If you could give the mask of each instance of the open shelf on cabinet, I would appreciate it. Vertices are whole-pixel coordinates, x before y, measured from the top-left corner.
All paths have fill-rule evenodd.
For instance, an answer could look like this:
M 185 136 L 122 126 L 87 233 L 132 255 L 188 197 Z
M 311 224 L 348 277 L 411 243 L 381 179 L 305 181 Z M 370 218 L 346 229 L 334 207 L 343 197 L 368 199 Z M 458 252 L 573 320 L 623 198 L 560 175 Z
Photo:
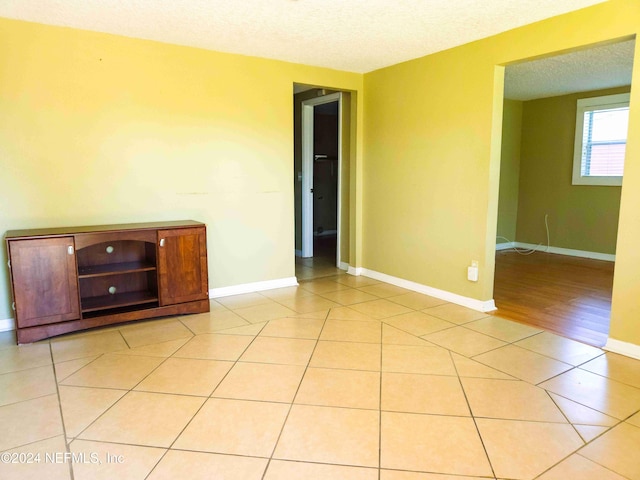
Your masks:
M 133 262 L 126 262 L 113 264 L 93 265 L 78 267 L 78 277 L 81 279 L 102 276 L 150 271 L 156 270 L 156 265 L 148 261 L 137 261 Z
M 105 311 L 122 310 L 130 311 L 143 308 L 148 308 L 150 304 L 158 305 L 158 287 L 156 253 L 155 243 L 135 239 L 115 240 L 98 235 L 93 244 L 77 250 L 81 309 L 82 315 Z
M 81 307 L 83 314 L 98 311 L 114 309 L 125 307 L 132 307 L 140 305 L 144 305 L 158 302 L 158 298 L 156 293 L 147 291 L 130 292 L 90 297 L 81 299 Z

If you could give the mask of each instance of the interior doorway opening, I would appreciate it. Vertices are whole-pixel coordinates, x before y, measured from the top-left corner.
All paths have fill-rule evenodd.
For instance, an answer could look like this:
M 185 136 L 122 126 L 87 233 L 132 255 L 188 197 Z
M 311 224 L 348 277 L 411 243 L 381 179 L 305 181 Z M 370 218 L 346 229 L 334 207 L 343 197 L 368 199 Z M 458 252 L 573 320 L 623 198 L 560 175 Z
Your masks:
M 339 214 L 338 199 L 340 176 L 339 132 L 340 126 L 339 111 L 340 93 L 319 97 L 315 100 L 303 102 L 303 171 L 303 227 L 302 235 L 303 239 L 302 257 L 330 256 L 336 259 L 336 266 L 339 266 L 338 243 Z
M 349 241 L 349 176 L 350 97 L 349 93 L 317 88 L 302 88 L 296 84 L 298 93 L 294 93 L 294 138 L 295 156 L 294 169 L 296 252 L 296 276 L 301 279 L 337 274 L 347 269 Z
M 582 140 L 577 120 L 581 115 L 579 104 L 586 99 L 606 98 L 629 93 L 635 41 L 629 40 L 506 67 L 495 266 L 494 297 L 498 315 L 543 328 L 575 340 L 597 346 L 605 345 L 608 335 L 621 188 L 604 182 L 601 186 L 577 184 L 574 177 L 574 164 L 583 152 L 578 140 Z M 551 86 L 537 89 L 544 81 L 540 75 L 551 77 Z

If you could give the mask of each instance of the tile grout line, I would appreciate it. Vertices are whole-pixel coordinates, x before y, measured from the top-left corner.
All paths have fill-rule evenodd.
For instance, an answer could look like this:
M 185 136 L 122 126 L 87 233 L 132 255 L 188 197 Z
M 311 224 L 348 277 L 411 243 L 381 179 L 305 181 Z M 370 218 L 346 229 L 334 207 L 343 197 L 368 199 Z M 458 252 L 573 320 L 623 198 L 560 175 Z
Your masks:
M 185 327 L 192 335 L 192 337 L 195 337 L 197 335 L 187 324 L 183 322 L 183 318 L 179 317 L 181 318 L 178 318 L 179 323 Z M 207 313 L 211 313 L 210 310 L 209 312 L 205 312 Z M 161 341 L 160 343 L 162 343 Z
M 88 366 L 93 363 L 101 357 L 104 355 L 101 353 L 96 356 L 90 361 L 84 365 L 83 365 L 69 374 L 63 378 L 60 379 L 58 383 L 60 383 L 60 384 L 87 366 Z M 88 357 L 82 357 L 78 359 L 74 359 L 69 361 L 80 360 L 84 358 L 89 358 L 90 356 Z M 66 363 L 64 362 L 59 362 L 62 363 Z M 55 363 L 54 366 L 55 368 Z
M 624 478 L 628 480 L 634 480 L 630 478 L 632 477 L 624 477 L 619 473 L 612 470 L 607 466 L 603 465 L 596 461 L 581 454 L 580 450 L 585 447 L 581 447 L 581 449 L 580 449 L 574 453 L 574 455 L 578 455 L 583 458 L 597 465 L 614 474 Z
M 616 424 L 608 428 L 604 431 L 592 439 L 588 441 L 585 440 L 575 427 L 575 426 L 568 418 L 563 411 L 551 396 L 550 391 L 540 385 L 552 379 L 560 376 L 564 374 L 573 370 L 579 369 L 579 366 L 583 365 L 605 354 L 607 352 L 602 351 L 602 353 L 578 365 L 573 365 L 541 353 L 529 349 L 518 345 L 516 343 L 524 339 L 514 340 L 515 341 L 509 342 L 503 346 L 516 346 L 550 359 L 558 362 L 566 364 L 571 366 L 571 368 L 539 382 L 536 384 L 532 384 L 532 385 L 545 391 L 547 395 L 566 420 L 568 424 L 572 427 L 574 431 L 578 436 L 585 444 L 575 450 L 565 457 L 564 457 L 546 470 L 535 477 L 538 478 L 545 473 L 558 465 L 573 455 L 579 454 L 580 449 L 581 450 L 591 443 L 622 423 L 624 423 L 624 420 L 621 420 Z M 571 401 L 577 404 L 590 409 L 608 416 L 610 415 L 595 409 L 576 401 L 559 394 L 556 394 L 561 397 Z M 539 335 L 545 332 L 545 329 L 537 334 L 531 335 L 524 338 L 531 338 L 536 335 Z M 610 471 L 608 468 L 594 461 L 595 463 Z M 603 378 L 607 378 L 609 380 L 613 380 L 611 379 L 603 376 Z M 524 381 L 523 379 L 519 379 L 520 381 Z M 475 356 L 482 355 L 483 354 L 479 354 Z M 465 399 L 466 397 L 466 391 L 465 393 Z M 474 417 L 474 423 L 475 421 L 475 415 Z M 589 459 L 587 460 L 593 461 Z M 483 445 L 484 447 L 484 440 Z
M 270 455 L 262 477 L 262 480 L 266 479 L 265 478 L 274 455 L 283 433 L 298 394 L 301 386 L 303 382 L 312 359 L 327 321 L 331 311 L 331 309 L 329 309 L 326 314 L 321 328 L 312 351 L 306 364 L 304 372 L 300 379 L 298 386 L 289 404 L 289 408 L 282 424 L 281 428 Z
M 88 429 L 93 425 L 107 413 L 111 410 L 118 404 L 130 393 L 135 393 L 133 389 L 145 379 L 150 375 L 166 361 L 170 357 L 167 357 L 155 367 L 146 375 L 138 382 L 132 387 L 128 389 L 117 389 L 105 387 L 100 387 L 82 386 L 85 388 L 101 388 L 107 390 L 111 390 L 126 391 L 123 395 L 112 404 L 108 407 L 99 415 L 94 419 L 77 434 L 74 438 L 80 440 L 90 440 L 92 439 L 80 439 L 79 437 Z M 108 353 L 104 353 L 97 358 L 101 358 Z M 73 387 L 77 387 L 79 386 L 69 385 L 67 386 Z M 157 357 L 144 357 L 147 358 L 159 358 Z M 98 441 L 100 440 L 91 440 L 93 441 Z
M 383 371 L 384 339 L 384 326 L 388 324 L 381 321 L 380 334 L 380 358 L 379 389 L 379 418 L 378 427 L 379 431 L 378 440 L 379 444 L 378 453 L 378 480 L 381 480 L 382 462 L 382 400 L 383 378 Z
M 149 477 L 172 448 L 180 437 L 208 402 L 218 386 L 222 383 L 229 373 L 239 361 L 240 357 L 245 353 L 258 336 L 260 332 L 258 332 L 239 355 L 230 368 L 215 386 L 207 397 L 199 397 L 201 398 L 205 398 L 200 406 L 176 436 L 160 458 L 158 460 L 145 477 L 145 479 Z M 170 355 L 166 360 L 170 358 L 183 358 L 181 357 L 173 357 L 180 349 L 189 343 L 191 340 L 190 338 L 184 345 Z M 191 338 L 194 338 L 198 335 L 195 335 Z M 205 360 L 204 358 L 199 360 Z
M 459 384 L 465 399 L 465 401 L 475 427 L 477 435 L 480 440 L 486 458 L 494 478 L 497 478 L 495 470 L 487 449 L 485 442 L 482 436 L 474 414 L 468 398 L 467 393 L 462 382 L 456 363 L 451 354 L 453 352 L 449 349 L 449 356 L 456 372 Z
M 569 454 L 561 459 L 546 470 L 540 473 L 536 478 L 538 478 L 550 470 L 554 468 L 572 456 L 578 454 L 580 450 L 581 450 L 600 437 L 619 425 L 624 422 L 624 420 L 620 421 L 616 424 L 607 428 L 606 430 L 598 435 L 592 439 L 588 441 L 582 437 L 582 436 L 577 430 L 574 425 L 566 415 L 565 413 L 555 401 L 548 390 L 545 389 L 546 394 L 566 419 L 576 433 L 585 444 L 573 451 Z M 608 468 L 603 465 L 590 459 L 587 459 L 605 468 Z
M 100 388 L 110 390 L 126 391 L 122 396 L 106 409 L 77 434 L 73 439 L 88 440 L 79 438 L 84 432 L 94 424 L 108 412 L 114 408 L 118 404 L 130 393 L 134 392 L 134 389 L 147 378 L 151 375 L 170 358 L 182 347 L 180 347 L 170 355 L 166 357 L 160 357 L 148 355 L 141 355 L 141 357 L 148 358 L 163 358 L 163 360 L 139 381 L 129 389 L 117 389 L 105 387 L 75 386 L 69 385 L 73 387 L 94 388 Z M 111 352 L 104 352 L 91 362 L 77 370 L 81 370 L 92 363 L 108 354 L 120 355 L 124 357 L 128 356 L 131 357 L 138 357 L 135 355 Z M 119 329 L 118 331 L 128 347 L 129 345 Z M 167 394 L 168 393 L 154 392 L 143 392 L 147 393 Z M 142 445 L 132 444 L 138 446 L 149 447 L 149 445 Z M 185 344 L 195 337 L 195 336 L 190 337 Z M 154 448 L 165 448 L 163 447 L 151 447 Z M 125 350 L 120 350 L 117 352 L 122 352 Z M 133 348 L 129 347 L 129 351 Z M 178 394 L 170 394 L 174 396 Z M 92 440 L 96 442 L 100 440 Z M 164 343 L 163 341 L 158 343 Z M 206 403 L 206 399 L 203 404 Z M 116 441 L 111 443 L 117 443 Z
M 37 443 L 54 439 L 61 436 L 63 434 L 59 434 L 55 435 L 27 442 L 23 444 L 15 445 L 16 446 L 7 447 L 7 449 L 0 451 L 0 453 L 8 452 L 8 451 L 22 448 L 37 444 Z M 65 442 L 65 449 L 66 447 L 66 440 L 64 440 Z
M 549 390 L 543 389 L 547 396 L 560 412 L 565 419 L 566 419 L 568 424 L 572 426 L 572 427 L 575 432 L 585 444 L 585 446 L 588 442 L 584 439 L 580 433 L 575 427 L 575 426 L 568 417 L 565 413 L 564 411 L 558 404 L 551 395 Z M 538 388 L 543 388 L 541 387 L 535 386 Z
M 127 347 L 131 350 L 132 348 L 129 343 L 126 339 L 120 328 L 118 328 L 117 331 Z
M 259 335 L 259 333 L 255 335 L 254 334 L 253 338 L 242 351 L 234 361 L 224 360 L 215 360 L 218 361 L 228 361 L 234 363 L 215 386 L 207 397 L 200 397 L 206 399 L 201 406 L 194 414 L 177 436 L 168 448 L 171 448 L 197 415 L 211 397 L 220 384 L 225 380 L 233 368 L 239 363 L 242 356 L 250 347 Z M 211 360 L 207 359 L 189 358 L 195 360 Z M 173 356 L 177 351 L 168 358 L 174 358 Z M 174 357 L 177 358 L 184 358 L 182 357 Z
M 533 385 L 543 389 L 548 390 L 540 385 L 542 385 L 542 384 L 557 378 L 563 375 L 575 370 L 579 367 L 571 366 L 572 367 L 568 369 L 553 375 L 550 377 L 544 379 L 537 383 L 533 384 Z
M 275 402 L 278 403 L 289 403 L 289 410 L 285 419 L 279 435 L 276 441 L 272 452 L 269 458 L 267 458 L 267 463 L 264 471 L 263 478 L 266 476 L 271 460 L 274 459 L 273 457 L 278 444 L 284 431 L 285 426 L 293 407 L 295 403 L 295 399 L 301 387 L 301 385 L 310 367 L 310 364 L 317 347 L 319 344 L 321 335 L 327 323 L 327 321 L 331 312 L 330 308 L 325 315 L 324 322 L 319 334 L 316 339 L 314 348 L 312 351 L 302 376 L 298 384 L 298 387 L 295 394 L 290 402 Z M 382 436 L 382 430 L 381 426 L 383 409 L 382 408 L 382 379 L 383 373 L 382 371 L 383 355 L 382 351 L 383 347 L 383 341 L 382 343 L 384 325 L 386 325 L 385 320 L 393 318 L 401 314 L 397 315 L 380 319 L 376 319 L 381 325 L 381 329 L 380 333 L 381 337 L 380 344 L 380 371 L 379 376 L 380 376 L 379 399 L 379 408 L 378 406 L 379 414 L 379 449 L 378 474 L 378 478 L 382 477 L 381 476 L 381 468 L 382 446 L 381 440 Z M 248 363 L 246 362 L 241 362 L 240 358 L 247 350 L 253 343 L 260 333 L 265 327 L 269 322 L 271 320 L 267 320 L 261 328 L 259 333 L 254 335 L 252 340 L 243 351 L 238 358 L 234 361 L 232 366 L 217 384 L 217 385 L 213 387 L 213 391 L 209 395 L 204 401 L 203 405 L 198 410 L 187 424 L 188 425 L 191 423 L 200 410 L 207 402 L 221 383 L 227 376 L 233 367 L 241 363 Z M 476 418 L 471 410 L 470 406 L 469 401 L 462 385 L 462 379 L 459 374 L 455 362 L 452 357 L 453 351 L 445 347 L 437 346 L 440 348 L 444 348 L 449 351 L 449 356 L 454 364 L 456 375 L 463 391 L 467 405 L 470 410 L 472 417 L 476 426 L 476 429 L 485 450 L 485 453 L 493 471 L 493 466 L 491 465 L 491 461 L 488 456 L 484 442 L 480 434 L 476 420 Z M 564 372 L 562 372 L 554 376 L 542 381 L 537 384 L 531 384 L 538 388 L 542 388 L 546 392 L 549 397 L 550 395 L 550 391 L 543 388 L 540 385 L 545 382 L 562 375 L 573 370 L 577 369 L 582 371 L 581 366 L 591 361 L 604 355 L 604 352 L 591 359 L 585 361 L 579 365 L 570 365 L 572 368 Z M 62 424 L 65 443 L 68 452 L 70 450 L 70 445 L 67 441 L 66 426 L 65 428 L 64 419 L 62 413 L 61 399 L 60 394 L 60 388 L 55 371 L 55 365 L 56 364 L 52 363 L 52 367 L 54 370 L 54 377 L 56 380 L 56 388 L 58 399 L 58 407 L 59 405 L 62 420 Z M 177 350 L 167 357 L 150 372 L 139 382 L 134 386 L 131 389 L 125 390 L 124 396 L 131 392 L 142 382 L 156 371 L 162 365 L 170 358 L 179 358 L 177 357 L 173 357 L 177 351 Z M 165 448 L 165 451 L 156 464 L 147 475 L 147 477 L 152 473 L 160 462 L 168 452 L 175 443 L 180 436 L 184 432 L 184 428 L 174 440 L 172 444 L 168 447 L 153 447 L 146 445 L 140 445 L 132 444 L 135 446 L 139 446 L 153 448 Z M 577 455 L 580 450 L 603 435 L 610 431 L 614 428 L 625 422 L 625 420 L 621 420 L 613 426 L 607 428 L 606 430 L 595 437 L 588 442 L 585 441 L 585 445 L 581 446 L 581 447 L 570 454 L 569 456 L 576 454 Z M 66 377 L 67 378 L 103 356 L 109 353 L 115 353 L 113 352 L 107 352 L 99 355 L 86 365 L 82 366 L 77 370 Z M 614 382 L 633 387 L 633 385 L 629 385 L 625 383 L 617 381 L 603 375 L 599 374 L 595 372 L 589 372 Z M 577 435 L 581 438 L 583 438 L 575 428 L 575 425 L 569 421 L 564 412 L 560 409 L 562 414 L 568 422 L 573 428 Z M 522 339 L 514 340 L 510 342 L 506 342 L 506 344 L 501 347 L 496 348 L 501 348 L 505 346 L 510 345 L 519 346 L 515 344 Z M 250 458 L 265 458 L 267 457 L 255 457 L 248 455 L 244 455 L 224 454 L 227 455 L 231 455 Z M 457 326 L 461 326 L 466 329 L 475 331 L 466 327 L 467 324 L 463 324 L 459 325 L 454 324 L 451 328 L 455 328 Z M 118 330 L 124 341 L 127 346 L 131 350 L 128 343 L 120 330 Z M 49 353 L 50 357 L 53 357 L 52 346 L 49 341 Z M 122 399 L 119 399 L 101 415 L 97 418 L 99 418 Z M 421 338 L 409 332 L 404 332 L 417 338 Z M 321 295 L 312 293 L 315 297 L 323 298 Z M 358 342 L 348 341 L 348 343 L 370 343 L 368 342 Z M 528 350 L 534 353 L 539 353 L 528 349 L 524 347 L 519 347 Z M 197 450 L 190 450 L 178 449 L 176 450 L 193 451 L 197 452 Z M 191 331 L 181 320 L 179 320 L 187 329 Z M 552 357 L 547 357 L 563 363 L 565 363 Z M 73 470 L 72 466 L 70 467 L 72 477 L 73 479 Z M 309 462 L 311 463 L 328 464 L 321 462 Z M 528 337 L 524 338 L 529 338 L 539 334 L 533 334 Z M 108 442 L 108 441 L 104 443 L 108 443 L 121 444 L 116 442 Z M 569 457 L 564 458 L 557 463 L 560 463 Z M 339 305 L 342 307 L 349 307 L 349 305 Z M 74 438 L 70 440 L 72 441 L 78 439 L 77 436 Z M 182 394 L 174 393 L 173 395 L 178 395 L 182 396 Z M 96 419 L 89 425 L 92 425 L 98 419 Z M 630 415 L 627 419 L 632 417 L 635 413 Z M 538 354 L 545 357 L 548 355 L 542 354 Z M 162 392 L 148 392 L 151 393 L 164 393 Z M 341 368 L 332 367 L 336 369 L 340 370 Z M 576 404 L 583 405 L 577 401 Z M 565 398 L 563 395 L 559 395 L 560 397 Z M 254 323 L 249 322 L 250 326 Z M 110 389 L 113 390 L 122 390 L 120 389 Z M 257 363 L 265 363 L 263 362 L 254 362 Z M 518 379 L 516 380 L 523 381 L 522 379 Z M 193 396 L 200 397 L 199 395 L 195 395 Z M 401 328 L 397 330 L 403 331 Z M 471 359 L 473 357 L 465 357 Z M 584 406 L 591 409 L 592 408 L 591 407 Z M 84 432 L 88 426 L 82 431 Z M 83 387 L 81 386 L 73 386 L 76 387 Z M 551 401 L 552 400 L 556 404 L 552 397 Z M 206 452 L 209 453 L 216 453 L 214 452 Z M 595 464 L 600 464 L 594 461 Z M 196 336 L 195 333 L 192 338 Z M 588 459 L 592 462 L 594 460 Z M 93 388 L 91 387 L 84 387 L 87 388 Z M 205 360 L 204 358 L 199 360 Z M 352 368 L 347 370 L 353 370 Z M 500 371 L 497 368 L 496 371 Z M 64 382 L 64 379 L 60 380 Z M 599 411 L 595 409 L 591 410 Z M 484 417 L 476 417 L 478 418 L 482 418 Z M 287 461 L 287 459 L 281 459 Z M 211 332 L 214 333 L 219 333 L 217 332 Z M 481 332 L 475 332 L 478 333 L 483 333 Z M 34 368 L 39 368 L 37 367 L 31 367 Z M 277 302 L 271 299 L 272 301 Z M 575 401 L 570 399 L 568 400 Z M 152 357 L 154 356 L 148 355 Z
M 53 376 L 56 389 L 56 394 L 57 398 L 60 417 L 60 421 L 62 426 L 64 444 L 65 442 L 66 453 L 71 454 L 70 443 L 68 440 L 64 418 L 61 399 L 59 386 L 57 378 L 53 356 L 53 351 L 50 340 L 48 343 L 51 360 L 51 367 L 53 371 Z M 69 462 L 68 466 L 70 474 L 70 479 L 74 480 L 73 462 Z

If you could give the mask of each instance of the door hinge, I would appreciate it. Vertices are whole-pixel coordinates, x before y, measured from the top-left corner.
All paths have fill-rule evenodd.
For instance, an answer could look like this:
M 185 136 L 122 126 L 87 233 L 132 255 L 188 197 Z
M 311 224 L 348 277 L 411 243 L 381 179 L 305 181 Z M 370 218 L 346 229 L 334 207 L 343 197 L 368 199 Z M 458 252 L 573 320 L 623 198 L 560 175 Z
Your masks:
M 14 311 L 16 310 L 15 303 L 14 301 L 12 304 L 12 310 Z
M 7 264 L 9 269 L 11 269 L 11 261 L 9 260 L 8 259 Z

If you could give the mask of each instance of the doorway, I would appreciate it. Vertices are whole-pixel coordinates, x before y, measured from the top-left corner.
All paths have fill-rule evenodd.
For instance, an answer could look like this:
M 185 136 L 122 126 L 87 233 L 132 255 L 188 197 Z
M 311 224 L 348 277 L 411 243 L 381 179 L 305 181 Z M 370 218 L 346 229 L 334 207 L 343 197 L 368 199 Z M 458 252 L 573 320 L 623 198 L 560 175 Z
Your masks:
M 341 92 L 330 94 L 302 101 L 302 257 L 307 258 L 316 256 L 313 248 L 323 246 L 323 253 L 330 247 L 335 259 L 335 265 L 340 266 L 339 251 L 339 193 L 341 161 L 340 116 Z
M 634 42 L 630 41 L 590 48 L 585 50 L 506 67 L 496 249 L 494 296 L 499 315 L 541 327 L 567 337 L 597 346 L 603 346 L 608 336 L 613 273 L 621 191 L 621 186 L 595 186 L 579 184 L 572 177 L 575 163 L 584 152 L 577 142 L 584 138 L 578 124 L 581 102 L 627 94 L 630 90 Z M 544 81 L 535 76 L 541 72 L 548 76 L 554 71 L 553 88 L 538 88 Z M 621 59 L 617 66 L 606 60 Z M 607 70 L 608 75 L 603 76 L 601 70 Z
M 340 269 L 343 265 L 343 244 L 345 240 L 345 217 L 348 213 L 344 207 L 348 207 L 348 195 L 345 191 L 345 177 L 348 178 L 348 154 L 343 141 L 345 125 L 344 96 L 343 92 L 328 92 L 322 88 L 294 96 L 294 104 L 298 104 L 300 109 L 299 130 L 294 133 L 299 140 L 299 162 L 296 162 L 296 276 L 300 279 L 331 275 L 341 273 Z M 294 122 L 298 124 L 294 114 Z
M 313 132 L 313 157 L 312 177 L 313 219 L 311 231 L 306 233 L 313 236 L 312 248 L 312 257 L 319 257 L 336 258 L 336 266 L 340 265 L 337 253 L 338 235 L 338 221 L 339 161 L 339 102 L 338 100 L 327 103 L 320 104 L 314 107 Z

